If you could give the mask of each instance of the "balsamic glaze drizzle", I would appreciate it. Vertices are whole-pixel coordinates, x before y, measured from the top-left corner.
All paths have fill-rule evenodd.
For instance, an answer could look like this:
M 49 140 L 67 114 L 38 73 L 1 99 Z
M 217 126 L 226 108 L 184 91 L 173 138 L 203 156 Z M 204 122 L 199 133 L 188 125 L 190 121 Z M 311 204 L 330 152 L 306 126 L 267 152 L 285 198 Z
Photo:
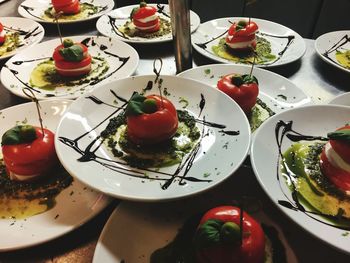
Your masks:
M 170 18 L 170 15 L 164 11 L 165 6 L 161 5 L 162 4 L 157 4 L 157 12 L 164 15 L 165 16 L 169 18 Z
M 36 15 L 31 12 L 35 10 L 34 9 L 33 7 L 26 6 L 22 4 L 19 6 L 22 7 L 27 13 L 33 17 L 34 17 L 40 20 L 44 20 L 43 18 Z
M 115 23 L 116 19 L 117 18 L 111 17 L 113 16 L 108 15 L 109 20 L 109 24 L 110 24 L 112 29 L 114 33 L 120 37 L 124 38 L 125 39 L 129 39 L 129 38 L 124 32 L 120 31 L 118 27 L 117 27 Z
M 296 142 L 303 141 L 328 141 L 328 138 L 320 136 L 304 135 L 292 129 L 293 121 L 285 122 L 281 120 L 276 124 L 275 131 L 275 137 L 278 148 L 279 154 L 277 161 L 277 179 L 281 190 L 287 200 L 278 200 L 278 204 L 282 206 L 295 211 L 299 211 L 303 213 L 309 217 L 319 222 L 329 226 L 344 230 L 350 230 L 350 226 L 343 226 L 337 225 L 318 219 L 313 215 L 319 216 L 336 221 L 343 218 L 342 216 L 325 214 L 316 210 L 314 211 L 307 210 L 301 203 L 299 199 L 297 186 L 295 184 L 293 178 L 298 176 L 290 171 L 284 159 L 282 151 L 282 145 L 286 136 L 290 141 Z M 280 176 L 280 165 L 281 163 L 291 183 L 291 195 L 292 201 L 290 198 L 283 190 L 281 183 Z
M 98 136 L 87 145 L 85 149 L 81 149 L 78 142 L 86 136 L 88 136 L 104 123 L 108 121 L 113 116 L 125 110 L 128 100 L 118 96 L 113 90 L 109 90 L 115 98 L 123 102 L 123 106 L 119 107 L 105 102 L 95 96 L 87 96 L 86 98 L 98 105 L 105 105 L 114 109 L 111 113 L 93 128 L 74 139 L 70 139 L 65 137 L 59 137 L 59 141 L 71 148 L 81 155 L 77 160 L 81 162 L 87 162 L 91 161 L 96 162 L 109 169 L 131 177 L 145 179 L 145 172 L 151 172 L 147 177 L 149 180 L 162 181 L 161 189 L 167 190 L 177 178 L 179 185 L 184 185 L 188 182 L 210 182 L 213 180 L 204 179 L 200 179 L 196 177 L 187 176 L 199 151 L 204 137 L 209 135 L 209 131 L 205 132 L 205 126 L 207 126 L 221 129 L 225 129 L 227 126 L 220 124 L 216 124 L 212 122 L 207 122 L 204 115 L 203 119 L 196 119 L 197 122 L 203 125 L 201 137 L 192 150 L 188 155 L 185 160 L 182 160 L 173 174 L 162 172 L 157 169 L 141 168 L 135 169 L 127 167 L 127 163 L 125 161 L 113 160 L 107 159 L 96 155 L 95 153 L 102 144 L 104 139 Z M 201 102 L 199 103 L 201 112 L 205 106 L 205 99 L 202 93 L 201 96 Z M 235 136 L 239 135 L 239 131 L 235 132 L 231 131 L 219 131 L 228 135 Z M 145 89 L 149 90 L 154 85 L 149 85 L 149 81 Z M 165 176 L 167 178 L 160 178 L 159 175 Z
M 110 77 L 122 68 L 129 61 L 130 57 L 122 57 L 116 54 L 107 51 L 108 47 L 104 45 L 103 44 L 99 45 L 95 42 L 93 38 L 89 37 L 82 40 L 81 43 L 88 47 L 91 45 L 92 46 L 98 46 L 101 51 L 107 55 L 110 56 L 116 57 L 121 63 L 120 65 L 108 74 L 106 74 L 101 77 L 96 78 L 91 80 L 88 84 L 84 85 L 81 86 L 81 89 L 85 89 L 86 87 L 95 85 L 104 80 Z M 20 83 L 34 91 L 38 93 L 42 93 L 40 90 L 36 89 L 18 77 L 18 71 L 15 70 L 10 68 L 5 64 L 4 67 L 8 69 Z M 38 61 L 46 59 L 50 59 L 50 57 L 46 57 L 42 58 L 37 58 L 29 60 L 23 61 L 16 61 L 12 62 L 12 64 L 17 66 L 22 64 L 24 63 Z M 46 96 L 44 97 L 57 97 L 59 96 L 53 93 L 48 93 L 44 95 Z
M 6 31 L 10 31 L 18 33 L 20 35 L 24 35 L 24 39 L 27 39 L 33 36 L 33 37 L 38 35 L 42 33 L 42 31 L 36 32 L 39 28 L 39 26 L 36 27 L 30 31 L 27 31 L 12 27 L 4 26 L 4 27 Z
M 349 42 L 350 42 L 350 36 L 348 35 L 344 35 L 343 37 L 330 48 L 323 53 L 322 55 L 327 59 L 338 65 L 343 66 L 341 67 L 347 68 L 345 67 L 336 61 L 332 59 L 329 55 L 330 54 L 334 52 L 339 51 L 340 48 Z

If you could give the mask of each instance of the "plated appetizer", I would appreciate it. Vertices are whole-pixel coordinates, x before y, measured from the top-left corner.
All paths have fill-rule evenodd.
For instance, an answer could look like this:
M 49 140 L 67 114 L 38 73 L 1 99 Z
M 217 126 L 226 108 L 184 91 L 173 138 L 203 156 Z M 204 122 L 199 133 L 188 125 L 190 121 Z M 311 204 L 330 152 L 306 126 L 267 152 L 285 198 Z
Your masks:
M 158 38 L 167 35 L 171 33 L 171 25 L 169 17 L 165 16 L 158 16 L 158 8 L 154 6 L 148 6 L 146 2 L 142 1 L 138 7 L 133 8 L 130 15 L 130 20 L 123 25 L 118 28 L 119 32 L 127 37 L 133 38 L 134 37 L 138 37 L 150 39 L 154 38 Z
M 107 8 L 104 6 L 97 5 L 93 2 L 80 2 L 80 0 L 52 0 L 51 3 L 53 5 L 46 9 L 43 15 L 42 14 L 42 19 L 48 21 L 52 21 L 59 14 L 59 21 L 75 21 L 84 20 L 99 13 Z
M 55 198 L 62 190 L 70 186 L 73 180 L 71 176 L 67 174 L 63 168 L 59 165 L 54 146 L 54 133 L 47 129 L 43 128 L 42 123 L 40 128 L 27 124 L 19 124 L 6 131 L 2 136 L 1 144 L 2 156 L 0 163 L 0 184 L 1 188 L 0 195 L 0 217 L 3 219 L 21 219 L 45 212 L 50 209 L 55 205 Z M 40 111 L 39 118 L 41 122 Z
M 153 252 L 150 258 L 150 263 L 155 263 L 176 262 L 181 259 L 181 262 L 188 263 L 235 263 L 233 262 L 248 263 L 277 262 L 286 262 L 285 255 L 274 252 L 274 246 L 283 251 L 283 246 L 280 240 L 270 232 L 268 227 L 265 226 L 266 233 L 261 225 L 252 217 L 249 214 L 234 206 L 217 206 L 202 214 L 194 216 L 186 220 L 176 236 L 168 245 Z
M 223 18 L 211 20 L 201 24 L 199 29 L 192 35 L 192 42 L 193 48 L 201 54 L 213 60 L 224 63 L 247 64 L 252 64 L 255 58 L 255 64 L 261 67 L 269 67 L 286 64 L 295 61 L 304 55 L 306 48 L 305 42 L 301 36 L 294 31 L 282 25 L 265 20 L 255 18 L 235 17 L 230 18 Z
M 271 108 L 270 108 L 260 99 L 258 98 L 259 92 L 259 85 L 258 81 L 256 77 L 250 74 L 234 74 L 228 74 L 222 77 L 217 83 L 217 88 L 232 98 L 240 106 L 247 116 L 249 120 L 252 132 L 253 132 L 268 118 L 276 114 Z
M 92 57 L 88 52 L 88 48 L 82 43 L 75 43 L 70 39 L 65 39 L 62 44 L 56 47 L 52 57 L 54 61 L 56 72 L 60 75 L 64 77 L 75 77 L 84 75 L 88 74 L 91 70 L 91 65 Z
M 110 120 L 108 125 L 102 133 L 103 138 L 114 155 L 126 161 L 128 165 L 139 168 L 160 167 L 170 166 L 182 162 L 183 157 L 195 147 L 201 135 L 196 123 L 195 118 L 185 110 L 177 110 L 170 100 L 160 95 L 151 95 L 145 96 L 135 93 L 129 101 L 125 111 Z
M 315 44 L 315 48 L 318 54 L 324 61 L 345 71 L 350 72 L 350 30 L 344 30 L 342 31 L 336 31 L 327 33 L 320 36 L 316 39 Z
M 333 132 L 328 133 L 328 138 L 328 142 L 324 142 L 327 138 L 315 137 L 315 142 L 309 143 L 302 141 L 304 136 L 300 135 L 300 142 L 295 143 L 283 154 L 284 158 L 281 165 L 283 173 L 291 189 L 296 192 L 301 202 L 306 201 L 311 208 L 315 209 L 315 213 L 326 218 L 336 226 L 343 227 L 350 226 L 350 150 L 350 126 L 347 125 Z M 292 173 L 294 178 L 290 181 Z
M 265 38 L 261 36 L 257 36 L 256 34 L 258 30 L 258 26 L 254 21 L 239 20 L 238 22 L 234 22 L 228 30 L 227 32 L 227 36 L 221 39 L 218 44 L 212 47 L 213 52 L 218 56 L 232 61 L 247 64 L 251 64 L 255 61 L 254 63 L 259 64 L 265 64 L 273 61 L 277 59 L 276 55 L 272 54 L 271 43 Z

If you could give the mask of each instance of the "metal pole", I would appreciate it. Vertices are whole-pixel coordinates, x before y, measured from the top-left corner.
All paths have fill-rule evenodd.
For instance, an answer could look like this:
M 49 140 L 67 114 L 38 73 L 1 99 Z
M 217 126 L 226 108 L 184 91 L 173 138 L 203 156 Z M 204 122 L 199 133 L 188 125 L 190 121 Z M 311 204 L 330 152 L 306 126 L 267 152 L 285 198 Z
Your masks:
M 192 67 L 192 53 L 191 40 L 190 17 L 190 10 L 188 0 L 169 0 L 169 4 L 171 17 L 172 31 L 175 55 L 177 74 Z

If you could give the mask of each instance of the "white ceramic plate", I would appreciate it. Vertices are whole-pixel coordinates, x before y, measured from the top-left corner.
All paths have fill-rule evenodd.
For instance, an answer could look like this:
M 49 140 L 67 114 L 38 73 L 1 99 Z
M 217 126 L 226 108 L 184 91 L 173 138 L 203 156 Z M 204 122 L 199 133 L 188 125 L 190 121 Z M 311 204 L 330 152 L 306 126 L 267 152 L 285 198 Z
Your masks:
M 57 204 L 50 210 L 41 214 L 20 220 L 8 219 L 0 219 L 0 231 L 3 237 L 0 241 L 0 251 L 5 251 L 23 248 L 39 244 L 58 237 L 75 229 L 83 224 L 96 215 L 109 203 L 109 199 L 101 193 L 92 190 L 76 180 L 74 180 L 72 185 L 62 191 L 56 198 Z M 7 130 L 15 126 L 17 121 L 39 126 L 40 124 L 38 119 L 37 110 L 34 103 L 27 103 L 5 109 L 0 111 L 0 134 L 2 135 Z M 66 111 L 71 102 L 66 100 L 48 100 L 40 103 L 43 122 L 44 126 L 53 131 L 55 131 L 60 118 Z
M 345 67 L 338 62 L 335 56 L 336 52 L 339 51 L 344 52 L 350 49 L 350 30 L 339 31 L 331 32 L 324 34 L 318 37 L 315 42 L 315 48 L 317 52 L 321 59 L 330 64 L 334 66 L 347 72 L 350 72 L 350 68 Z
M 104 15 L 99 18 L 96 24 L 97 30 L 103 35 L 110 37 L 114 37 L 123 41 L 131 43 L 157 43 L 164 42 L 172 40 L 172 33 L 160 37 L 154 38 L 130 37 L 126 36 L 117 29 L 124 25 L 128 21 L 130 21 L 130 14 L 133 8 L 140 6 L 138 5 L 130 5 L 132 6 L 127 6 L 116 9 Z M 170 14 L 169 5 L 163 4 L 150 4 L 148 5 L 157 7 L 159 16 L 164 19 L 170 21 Z M 191 32 L 193 33 L 199 27 L 200 23 L 200 19 L 198 15 L 194 12 L 190 10 L 190 14 Z
M 52 20 L 47 20 L 43 19 L 44 12 L 49 8 L 52 7 L 51 0 L 24 0 L 18 7 L 18 12 L 21 16 L 43 23 L 57 23 Z M 114 0 L 83 0 L 79 3 L 88 3 L 98 7 L 100 11 L 86 18 L 74 20 L 59 19 L 59 23 L 64 23 L 66 24 L 71 23 L 75 23 L 89 20 L 97 18 L 113 9 L 114 5 Z
M 346 106 L 350 106 L 350 92 L 346 92 L 348 93 L 344 93 L 337 96 L 330 101 L 329 104 L 333 104 Z
M 278 235 L 286 250 L 287 262 L 292 263 L 297 261 L 295 256 L 281 230 L 262 210 L 257 197 L 251 197 L 256 194 L 247 180 L 240 180 L 238 184 L 236 179 L 242 179 L 253 174 L 247 174 L 247 170 L 239 169 L 237 177 L 230 179 L 218 187 L 201 195 L 190 199 L 185 202 L 181 201 L 169 203 L 151 204 L 140 203 L 122 202 L 111 215 L 104 228 L 96 246 L 93 262 L 96 263 L 101 262 L 108 263 L 121 262 L 123 258 L 125 262 L 142 263 L 146 263 L 150 262 L 150 255 L 156 250 L 163 247 L 172 241 L 185 221 L 198 213 L 204 212 L 216 206 L 232 204 L 234 199 L 244 196 L 249 196 L 246 209 L 255 207 L 254 211 L 249 209 L 249 214 L 257 220 L 267 226 L 272 226 L 278 231 Z
M 252 74 L 258 79 L 259 85 L 259 97 L 270 109 L 276 113 L 276 114 L 285 110 L 311 103 L 311 98 L 309 97 L 291 81 L 277 74 L 263 69 L 255 68 Z M 178 76 L 197 80 L 210 85 L 211 87 L 217 88 L 217 83 L 220 78 L 225 75 L 234 73 L 241 74 L 250 74 L 251 66 L 244 65 L 222 64 L 212 64 L 190 69 L 179 74 Z
M 116 158 L 104 144 L 99 145 L 93 150 L 94 154 L 85 163 L 77 160 L 89 153 L 89 146 L 106 127 L 110 118 L 119 114 L 124 107 L 126 101 L 130 98 L 134 91 L 140 92 L 156 78 L 152 76 L 141 76 L 124 79 L 104 85 L 90 93 L 90 97 L 82 97 L 73 103 L 59 124 L 56 141 L 56 148 L 59 157 L 64 166 L 70 173 L 83 182 L 109 195 L 124 199 L 151 201 L 167 200 L 180 198 L 202 192 L 221 182 L 235 171 L 246 157 L 250 142 L 250 131 L 247 119 L 243 112 L 237 104 L 231 102 L 230 98 L 207 85 L 191 80 L 170 76 L 164 76 L 162 87 L 167 89 L 168 97 L 178 110 L 186 106 L 180 101 L 186 99 L 190 104 L 185 108 L 198 119 L 197 126 L 201 132 L 198 151 L 194 150 L 184 157 L 181 164 L 158 169 L 139 170 L 131 167 L 121 159 Z M 203 118 L 208 122 L 224 125 L 220 129 L 201 124 Z M 223 131 L 239 131 L 239 135 L 225 135 Z M 153 85 L 153 89 L 145 94 L 158 93 L 158 88 Z
M 43 39 L 45 32 L 44 28 L 36 22 L 29 19 L 22 18 L 16 17 L 0 17 L 0 21 L 3 25 L 6 34 L 13 33 L 18 33 L 20 42 L 19 46 L 12 51 L 8 52 L 1 56 L 0 55 L 0 60 L 6 59 L 25 49 L 38 43 Z
M 124 42 L 114 39 L 110 39 L 106 37 L 86 36 L 76 36 L 72 37 L 66 37 L 73 39 L 75 43 L 84 41 L 87 45 L 91 56 L 105 59 L 109 66 L 108 70 L 98 81 L 90 80 L 89 82 L 73 86 L 65 86 L 49 90 L 30 86 L 29 82 L 32 71 L 38 64 L 49 59 L 52 55 L 55 48 L 60 44 L 60 40 L 56 39 L 41 43 L 34 47 L 32 47 L 21 53 L 11 58 L 2 69 L 1 74 L 1 80 L 4 86 L 11 92 L 18 96 L 25 97 L 22 91 L 23 86 L 29 87 L 35 92 L 37 99 L 48 99 L 53 97 L 62 98 L 76 98 L 100 85 L 111 81 L 129 76 L 136 70 L 139 60 L 138 54 L 134 48 Z
M 289 217 L 307 231 L 316 237 L 337 248 L 345 252 L 350 253 L 350 239 L 344 237 L 347 231 L 334 227 L 326 223 L 331 223 L 325 219 L 307 212 L 303 212 L 297 209 L 294 210 L 281 205 L 281 203 L 290 203 L 291 206 L 295 206 L 291 193 L 285 182 L 279 170 L 279 149 L 275 135 L 276 133 L 276 124 L 280 121 L 288 122 L 293 120 L 292 127 L 293 130 L 304 135 L 317 136 L 321 136 L 326 137 L 327 133 L 343 126 L 350 121 L 350 108 L 345 106 L 323 105 L 302 107 L 283 112 L 278 115 L 274 116 L 265 122 L 256 133 L 252 143 L 251 154 L 251 162 L 255 173 L 262 187 L 274 203 Z M 285 137 L 281 147 L 281 152 L 285 152 L 294 142 Z M 279 134 L 283 133 L 280 130 Z M 279 135 L 278 140 L 281 139 Z
M 269 67 L 283 65 L 297 60 L 303 56 L 306 50 L 306 46 L 302 37 L 294 31 L 282 25 L 262 19 L 251 18 L 259 27 L 258 37 L 264 34 L 263 37 L 267 39 L 271 44 L 272 54 L 276 55 L 277 59 L 274 61 L 257 65 L 260 67 Z M 215 61 L 226 63 L 233 63 L 235 62 L 217 56 L 212 50 L 212 46 L 217 45 L 221 38 L 227 35 L 225 32 L 229 29 L 231 23 L 243 19 L 247 20 L 247 18 L 239 17 L 233 17 L 229 18 L 222 18 L 209 21 L 201 24 L 197 31 L 192 36 L 192 45 L 196 51 L 209 58 Z M 287 37 L 291 37 L 295 37 L 290 43 Z M 284 54 L 278 55 L 281 51 Z

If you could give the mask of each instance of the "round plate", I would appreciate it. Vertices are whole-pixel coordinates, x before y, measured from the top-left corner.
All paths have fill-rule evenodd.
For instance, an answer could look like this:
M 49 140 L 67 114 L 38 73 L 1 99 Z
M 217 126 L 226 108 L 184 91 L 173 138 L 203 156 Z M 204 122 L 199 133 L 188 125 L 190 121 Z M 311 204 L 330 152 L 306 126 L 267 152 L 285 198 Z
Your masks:
M 339 31 L 331 32 L 324 34 L 318 37 L 315 42 L 315 48 L 317 53 L 320 57 L 322 59 L 326 62 L 334 66 L 347 72 L 350 72 L 350 68 L 345 67 L 338 62 L 335 56 L 336 52 L 339 51 L 344 52 L 350 49 L 350 30 Z
M 25 49 L 38 43 L 42 40 L 45 34 L 45 30 L 41 25 L 36 22 L 29 19 L 22 18 L 16 17 L 0 17 L 0 21 L 3 25 L 6 34 L 13 33 L 19 33 L 19 46 L 12 51 L 4 54 L 0 56 L 0 60 L 6 59 Z
M 337 96 L 330 101 L 329 100 L 329 104 L 333 104 L 346 106 L 350 106 L 350 92 L 346 92 L 348 93 L 344 93 Z
M 274 227 L 285 248 L 287 262 L 297 262 L 296 258 L 280 228 L 262 211 L 259 199 L 256 195 L 259 191 L 245 177 L 254 175 L 248 174 L 246 169 L 239 169 L 235 177 L 229 179 L 216 188 L 203 194 L 192 198 L 185 202 L 181 201 L 169 203 L 151 204 L 123 202 L 117 207 L 108 220 L 97 243 L 93 260 L 94 263 L 102 262 L 106 263 L 121 262 L 146 263 L 150 262 L 150 256 L 154 251 L 167 245 L 172 241 L 186 220 L 191 217 L 217 206 L 231 204 L 236 200 L 235 198 L 248 197 L 250 201 L 247 201 L 246 209 L 254 207 L 254 211 L 250 209 L 248 213 L 258 221 L 269 227 Z
M 256 22 L 259 28 L 258 36 L 262 36 L 271 43 L 272 54 L 275 54 L 278 58 L 274 61 L 263 64 L 255 65 L 261 67 L 269 67 L 287 64 L 297 60 L 303 56 L 306 50 L 306 45 L 302 37 L 294 31 L 280 24 L 256 18 L 250 18 L 255 22 Z M 209 21 L 201 24 L 197 31 L 192 36 L 192 45 L 196 51 L 209 58 L 218 62 L 229 63 L 233 63 L 235 62 L 217 56 L 212 50 L 212 46 L 218 45 L 220 39 L 224 37 L 231 24 L 242 19 L 248 19 L 241 17 L 232 17 L 230 18 L 222 18 Z M 292 36 L 295 36 L 291 43 L 287 38 Z M 282 52 L 280 56 L 278 54 Z
M 291 192 L 287 186 L 279 170 L 279 150 L 275 136 L 277 123 L 280 121 L 288 122 L 293 120 L 292 129 L 296 132 L 305 135 L 326 137 L 327 133 L 343 126 L 350 121 L 350 107 L 327 105 L 319 105 L 315 106 L 302 107 L 283 112 L 271 118 L 264 123 L 256 133 L 252 143 L 251 154 L 251 162 L 255 173 L 262 187 L 274 203 L 289 217 L 307 231 L 316 237 L 337 248 L 345 252 L 350 253 L 350 239 L 343 236 L 349 232 L 337 228 L 329 224 L 329 221 L 321 217 L 317 217 L 311 213 L 301 211 L 297 209 L 290 209 L 295 205 L 292 200 Z M 283 154 L 293 143 L 286 136 L 280 149 Z M 286 203 L 290 203 L 290 207 L 288 209 Z
M 101 34 L 109 37 L 113 37 L 126 42 L 133 43 L 157 43 L 164 42 L 172 40 L 172 34 L 170 33 L 166 35 L 160 37 L 154 38 L 130 37 L 126 36 L 117 29 L 124 25 L 128 21 L 130 21 L 130 14 L 134 7 L 139 7 L 139 5 L 130 5 L 132 6 L 127 6 L 116 9 L 104 15 L 99 18 L 96 24 L 97 29 Z M 170 14 L 169 5 L 163 4 L 149 4 L 147 5 L 157 7 L 160 18 L 170 21 Z M 198 15 L 194 12 L 190 11 L 191 32 L 193 33 L 199 27 L 200 23 L 200 19 Z
M 107 194 L 118 198 L 147 201 L 155 201 L 176 199 L 202 192 L 216 185 L 232 174 L 240 165 L 246 157 L 250 143 L 250 129 L 246 116 L 237 104 L 232 102 L 230 98 L 207 85 L 191 80 L 170 76 L 164 76 L 162 86 L 177 109 L 181 109 L 186 106 L 187 111 L 197 118 L 197 126 L 202 134 L 197 146 L 187 155 L 183 159 L 181 164 L 156 169 L 152 168 L 145 170 L 132 168 L 121 159 L 116 158 L 104 144 L 100 144 L 93 150 L 95 158 L 89 158 L 85 163 L 77 160 L 91 151 L 91 144 L 98 140 L 97 136 L 105 129 L 110 118 L 120 113 L 125 107 L 126 103 L 135 91 L 140 92 L 147 87 L 147 94 L 159 92 L 155 83 L 150 91 L 148 82 L 155 80 L 155 76 L 141 76 L 120 80 L 106 85 L 93 91 L 89 97 L 83 97 L 74 102 L 59 124 L 56 141 L 56 148 L 59 157 L 64 166 L 70 173 L 83 182 Z M 215 128 L 211 122 L 223 125 L 219 128 Z M 187 106 L 181 102 L 185 100 L 189 102 Z M 227 131 L 239 131 L 238 135 L 234 132 Z
M 282 112 L 282 111 L 311 103 L 311 98 L 309 97 L 291 81 L 275 73 L 263 69 L 255 68 L 254 67 L 253 74 L 258 80 L 259 84 L 259 97 L 270 109 L 276 113 Z M 251 70 L 251 66 L 244 65 L 222 64 L 212 64 L 190 69 L 179 74 L 177 76 L 197 80 L 210 85 L 215 88 L 217 88 L 217 82 L 222 76 L 233 73 L 242 74 L 249 74 Z
M 60 39 L 54 39 L 40 44 L 12 57 L 1 70 L 1 80 L 4 86 L 11 92 L 18 96 L 26 98 L 22 91 L 24 85 L 32 89 L 38 99 L 49 99 L 54 97 L 61 98 L 76 98 L 102 84 L 118 79 L 130 76 L 136 70 L 139 60 L 138 54 L 134 48 L 124 42 L 114 39 L 110 39 L 106 37 L 86 36 L 75 36 L 70 38 L 76 42 L 83 42 L 88 46 L 91 57 L 104 58 L 107 62 L 109 66 L 108 70 L 98 81 L 92 80 L 87 83 L 78 84 L 74 86 L 65 86 L 50 90 L 33 87 L 29 85 L 30 76 L 34 68 L 40 63 L 51 58 L 54 50 L 60 43 Z
M 88 188 L 80 182 L 74 180 L 72 184 L 61 192 L 56 198 L 57 204 L 50 210 L 41 214 L 20 220 L 10 219 L 0 219 L 0 231 L 5 238 L 0 239 L 0 251 L 5 251 L 23 248 L 39 244 L 58 237 L 75 229 L 83 224 L 96 215 L 109 203 L 109 199 L 100 193 Z M 40 125 L 36 107 L 34 103 L 27 103 L 5 109 L 0 111 L 0 135 L 20 122 L 24 122 L 38 126 Z M 55 131 L 60 118 L 64 114 L 71 102 L 64 100 L 48 100 L 40 103 L 43 122 L 44 126 L 53 131 Z
M 46 20 L 42 17 L 45 11 L 50 7 L 52 7 L 51 0 L 26 0 L 18 6 L 18 12 L 21 16 L 43 23 L 57 23 L 53 20 L 49 21 L 50 20 Z M 113 9 L 114 5 L 114 0 L 94 0 L 90 1 L 86 0 L 83 0 L 79 3 L 87 3 L 92 4 L 99 7 L 99 11 L 96 13 L 86 18 L 79 19 L 75 20 L 59 20 L 59 23 L 64 23 L 64 24 L 81 22 L 97 18 Z

